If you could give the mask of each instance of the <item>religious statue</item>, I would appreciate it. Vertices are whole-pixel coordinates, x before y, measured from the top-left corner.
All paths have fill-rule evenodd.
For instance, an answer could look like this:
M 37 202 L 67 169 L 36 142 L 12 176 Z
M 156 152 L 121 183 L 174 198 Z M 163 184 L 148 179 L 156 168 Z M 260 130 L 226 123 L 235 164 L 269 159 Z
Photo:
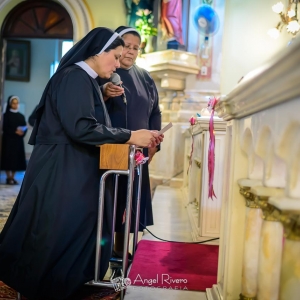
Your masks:
M 163 38 L 167 40 L 167 49 L 179 49 L 179 44 L 183 45 L 182 32 L 182 0 L 161 0 L 161 23 L 163 35 Z

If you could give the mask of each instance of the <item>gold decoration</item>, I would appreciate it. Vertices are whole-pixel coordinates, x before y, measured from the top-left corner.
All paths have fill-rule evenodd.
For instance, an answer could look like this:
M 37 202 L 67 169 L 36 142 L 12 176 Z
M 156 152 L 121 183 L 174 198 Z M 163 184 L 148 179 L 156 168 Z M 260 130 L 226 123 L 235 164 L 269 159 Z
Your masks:
M 201 162 L 196 160 L 195 161 L 195 162 L 198 168 L 201 169 Z
M 298 215 L 283 214 L 281 216 L 280 220 L 283 224 L 284 228 L 285 236 L 287 239 L 296 241 L 300 241 L 300 216 Z
M 250 187 L 247 187 L 243 186 L 245 187 L 240 187 L 240 192 L 244 197 L 246 201 L 246 206 L 250 208 L 260 208 L 259 205 L 257 205 L 254 201 L 254 197 L 252 193 L 250 191 Z
M 265 196 L 254 196 L 254 202 L 262 209 L 263 215 L 263 219 L 267 221 L 273 221 L 277 222 L 280 221 L 281 213 L 276 207 L 268 203 L 268 201 L 269 197 Z
M 252 297 L 247 297 L 241 294 L 238 296 L 240 296 L 240 300 L 257 300 L 257 297 L 256 296 Z
M 197 198 L 194 198 L 194 205 L 196 210 L 199 210 L 199 201 L 198 203 Z

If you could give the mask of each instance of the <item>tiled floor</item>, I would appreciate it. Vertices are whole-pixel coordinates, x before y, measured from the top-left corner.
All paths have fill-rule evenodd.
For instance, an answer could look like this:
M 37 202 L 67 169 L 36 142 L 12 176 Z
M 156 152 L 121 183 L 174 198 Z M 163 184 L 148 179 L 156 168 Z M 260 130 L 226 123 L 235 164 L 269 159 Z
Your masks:
M 186 242 L 192 242 L 191 229 L 183 197 L 180 189 L 167 186 L 157 186 L 153 199 L 153 207 L 154 221 L 155 225 L 148 228 L 153 234 L 159 238 L 166 240 Z M 127 288 L 124 300 L 147 300 L 166 299 L 175 300 L 179 299 L 200 300 L 207 300 L 205 292 L 182 291 L 178 290 L 152 289 L 140 287 L 134 287 L 132 286 Z M 17 195 L 20 187 L 20 185 L 10 186 L 5 184 L 5 176 L 3 172 L 1 172 L 0 181 L 0 232 Z M 157 238 L 153 237 L 150 233 L 146 232 L 141 238 L 151 240 L 157 240 Z M 16 179 L 21 183 L 23 177 L 23 173 L 17 173 Z
M 5 184 L 6 180 L 6 177 L 3 171 L 1 172 L 0 181 L 0 231 L 1 231 L 4 225 L 12 207 L 18 194 L 24 174 L 24 172 L 18 172 L 15 177 L 19 184 L 17 185 L 7 185 Z

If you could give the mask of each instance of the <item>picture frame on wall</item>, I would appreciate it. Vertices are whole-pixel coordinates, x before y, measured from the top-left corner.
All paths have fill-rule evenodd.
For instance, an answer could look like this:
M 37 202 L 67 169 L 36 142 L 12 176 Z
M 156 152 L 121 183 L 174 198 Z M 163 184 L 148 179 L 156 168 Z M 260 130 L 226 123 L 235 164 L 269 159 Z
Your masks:
M 7 40 L 6 56 L 5 75 L 5 80 L 22 81 L 30 81 L 30 41 L 18 40 Z

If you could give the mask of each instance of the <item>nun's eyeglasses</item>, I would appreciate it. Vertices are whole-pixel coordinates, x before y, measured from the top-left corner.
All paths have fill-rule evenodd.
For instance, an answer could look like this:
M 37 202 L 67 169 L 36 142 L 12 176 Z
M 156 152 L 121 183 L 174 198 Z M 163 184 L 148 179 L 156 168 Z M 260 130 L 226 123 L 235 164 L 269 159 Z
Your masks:
M 132 51 L 136 52 L 140 51 L 140 48 L 136 46 L 131 47 L 131 45 L 125 44 L 124 48 L 127 50 L 134 50 Z

